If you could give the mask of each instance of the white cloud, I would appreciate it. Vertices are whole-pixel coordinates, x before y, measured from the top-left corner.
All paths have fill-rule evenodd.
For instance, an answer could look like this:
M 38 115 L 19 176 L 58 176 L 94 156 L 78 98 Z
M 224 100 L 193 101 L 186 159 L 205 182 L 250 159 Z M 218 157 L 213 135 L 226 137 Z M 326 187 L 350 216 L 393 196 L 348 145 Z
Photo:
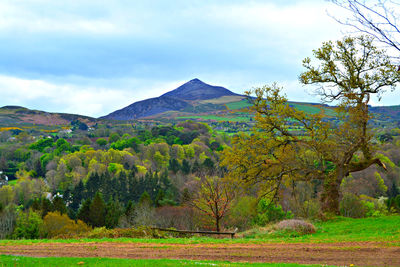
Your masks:
M 0 106 L 7 105 L 19 105 L 34 109 L 40 109 L 46 111 L 72 113 L 97 117 L 105 115 L 115 110 L 126 106 L 134 102 L 145 99 L 149 97 L 155 97 L 175 88 L 182 82 L 161 82 L 151 83 L 146 87 L 145 81 L 129 80 L 117 81 L 114 83 L 119 84 L 123 83 L 127 86 L 137 87 L 133 90 L 129 90 L 118 88 L 109 88 L 90 85 L 91 84 L 101 83 L 101 81 L 85 81 L 85 85 L 73 84 L 66 84 L 53 83 L 48 81 L 23 79 L 19 78 L 1 75 L 0 78 L 0 92 L 2 96 L 0 102 Z

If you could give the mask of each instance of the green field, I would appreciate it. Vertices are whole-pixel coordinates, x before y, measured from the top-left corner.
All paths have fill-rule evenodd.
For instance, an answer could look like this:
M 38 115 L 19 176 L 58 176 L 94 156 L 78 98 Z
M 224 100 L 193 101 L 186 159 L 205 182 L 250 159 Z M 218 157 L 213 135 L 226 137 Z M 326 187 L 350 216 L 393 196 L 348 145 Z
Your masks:
M 228 108 L 228 109 L 232 110 L 246 108 L 252 106 L 252 104 L 246 99 L 243 100 L 238 102 L 227 103 L 226 105 Z
M 192 116 L 187 116 L 177 117 L 176 119 L 194 120 L 198 119 L 203 120 L 208 120 L 223 121 L 242 122 L 246 122 L 250 121 L 249 117 L 240 116 L 234 117 L 221 116 L 211 115 L 194 115 Z
M 283 266 L 287 267 L 310 266 L 323 266 L 321 265 L 310 265 L 275 263 L 234 263 L 222 261 L 175 260 L 167 259 L 139 259 L 141 260 L 127 259 L 101 258 L 83 258 L 53 257 L 41 258 L 18 256 L 10 256 L 0 255 L 0 266 L 78 266 L 117 266 L 121 267 L 126 266 L 156 266 L 160 267 L 169 266 L 243 266 Z
M 67 243 L 106 242 L 137 243 L 179 244 L 193 244 L 208 243 L 212 244 L 223 243 L 280 243 L 284 242 L 293 243 L 326 243 L 343 242 L 366 241 L 385 242 L 389 245 L 396 246 L 400 246 L 400 215 L 393 216 L 373 217 L 358 219 L 340 217 L 324 222 L 318 222 L 314 223 L 317 230 L 316 233 L 308 235 L 299 235 L 294 232 L 283 232 L 275 231 L 271 232 L 264 229 L 257 229 L 252 232 L 243 233 L 243 237 L 232 239 L 228 238 L 222 239 L 207 237 L 178 238 L 158 239 L 122 238 L 84 239 L 61 239 L 15 240 L 0 240 L 0 246 L 4 245 L 42 243 L 52 243 L 56 242 Z

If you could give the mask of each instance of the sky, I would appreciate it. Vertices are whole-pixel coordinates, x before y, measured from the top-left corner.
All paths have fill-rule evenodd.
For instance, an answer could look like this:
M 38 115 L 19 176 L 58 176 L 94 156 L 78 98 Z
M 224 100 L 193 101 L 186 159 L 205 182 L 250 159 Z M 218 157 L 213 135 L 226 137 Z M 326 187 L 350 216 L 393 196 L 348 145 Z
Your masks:
M 0 5 L 0 106 L 15 105 L 52 112 L 64 112 L 99 117 L 137 101 L 161 95 L 194 78 L 213 85 L 223 86 L 237 93 L 241 93 L 252 88 L 276 82 L 283 87 L 289 101 L 319 102 L 317 98 L 311 94 L 312 88 L 300 85 L 297 78 L 303 70 L 302 59 L 312 56 L 312 50 L 321 46 L 324 41 L 340 39 L 344 33 L 343 27 L 327 15 L 327 11 L 334 15 L 344 11 L 323 0 L 291 0 L 287 1 L 271 0 L 176 0 L 172 1 L 158 0 L 67 0 L 54 1 L 50 0 L 1 0 Z M 378 105 L 399 105 L 400 94 L 396 92 L 384 96 Z

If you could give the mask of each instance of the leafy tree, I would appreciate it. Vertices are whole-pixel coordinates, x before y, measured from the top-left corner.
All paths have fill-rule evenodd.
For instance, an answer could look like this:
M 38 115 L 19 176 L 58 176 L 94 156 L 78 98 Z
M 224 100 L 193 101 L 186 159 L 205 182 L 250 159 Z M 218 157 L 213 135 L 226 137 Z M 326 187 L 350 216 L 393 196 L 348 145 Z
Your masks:
M 37 150 L 41 152 L 43 152 L 46 147 L 51 147 L 55 144 L 54 143 L 52 138 L 43 138 L 45 139 L 41 139 L 34 143 L 29 146 L 30 149 Z
M 38 214 L 31 210 L 30 210 L 26 212 L 20 211 L 19 213 L 16 221 L 16 225 L 12 236 L 16 239 L 36 239 L 42 236 L 43 234 L 42 230 L 43 222 L 41 218 Z
M 96 140 L 96 142 L 100 147 L 104 147 L 107 143 L 107 140 L 103 138 L 100 138 Z
M 114 132 L 115 133 L 112 133 L 109 137 L 108 141 L 110 144 L 115 142 L 119 140 L 120 139 L 120 135 L 119 134 Z
M 253 185 L 258 183 L 265 195 L 270 195 L 270 199 L 274 199 L 282 185 L 292 180 L 309 180 L 317 179 L 323 181 L 323 191 L 321 197 L 323 211 L 339 213 L 339 192 L 341 181 L 350 173 L 363 170 L 375 164 L 385 167 L 381 160 L 375 156 L 371 140 L 372 136 L 368 123 L 370 116 L 368 104 L 372 95 L 381 96 L 387 86 L 393 88 L 400 79 L 399 73 L 384 53 L 373 46 L 371 39 L 364 37 L 351 38 L 347 37 L 341 41 L 324 43 L 322 47 L 314 51 L 315 58 L 320 61 L 320 65 L 316 67 L 311 64 L 311 59 L 306 58 L 303 65 L 307 69 L 300 77 L 302 84 L 315 84 L 320 86 L 316 92 L 324 101 L 338 103 L 336 110 L 340 123 L 336 124 L 324 118 L 323 114 L 309 114 L 290 106 L 277 85 L 267 86 L 253 90 L 256 95 L 253 108 L 256 122 L 252 135 L 241 134 L 232 139 L 233 148 L 223 152 L 224 156 L 222 164 L 227 167 L 231 178 L 240 177 L 245 184 Z M 290 125 L 300 126 L 303 132 L 301 136 L 295 134 L 290 131 Z

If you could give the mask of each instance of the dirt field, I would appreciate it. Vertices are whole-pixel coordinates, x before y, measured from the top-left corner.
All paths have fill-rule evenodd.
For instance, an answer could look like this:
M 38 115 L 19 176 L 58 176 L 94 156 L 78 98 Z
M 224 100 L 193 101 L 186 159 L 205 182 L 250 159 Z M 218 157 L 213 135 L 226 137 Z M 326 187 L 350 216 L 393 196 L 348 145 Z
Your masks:
M 278 262 L 315 264 L 348 265 L 353 264 L 359 266 L 371 265 L 374 266 L 400 266 L 400 247 L 389 247 L 383 243 L 369 242 L 336 243 L 332 244 L 186 244 L 188 245 L 166 244 L 124 243 L 100 242 L 98 243 L 79 243 L 71 244 L 55 243 L 24 245 L 0 246 L 0 254 L 34 256 L 44 257 L 49 256 L 78 257 L 104 257 L 121 258 L 144 259 L 155 259 L 159 258 L 205 260 L 226 260 L 234 262 Z

